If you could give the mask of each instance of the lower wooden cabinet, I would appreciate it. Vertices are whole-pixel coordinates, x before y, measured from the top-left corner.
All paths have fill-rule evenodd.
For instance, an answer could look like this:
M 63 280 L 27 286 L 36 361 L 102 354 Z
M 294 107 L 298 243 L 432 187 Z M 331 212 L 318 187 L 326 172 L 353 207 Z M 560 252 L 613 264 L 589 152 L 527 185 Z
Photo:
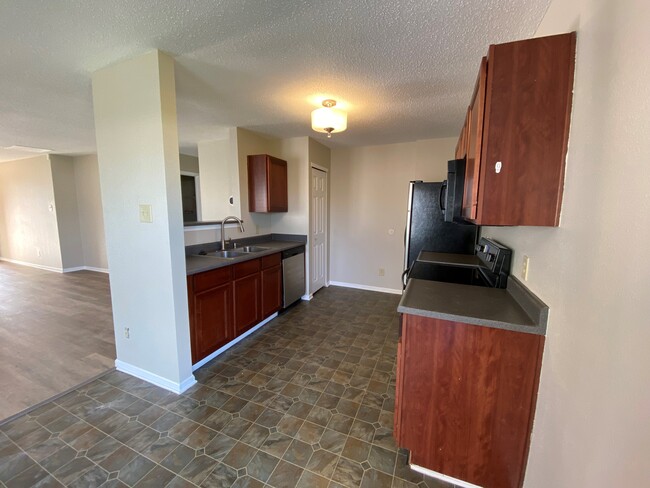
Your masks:
M 194 275 L 188 276 L 188 300 L 190 316 L 190 327 L 192 351 L 192 362 L 196 363 L 281 309 L 282 285 L 281 253 L 271 255 Z
M 262 269 L 261 274 L 262 289 L 261 306 L 263 317 L 267 317 L 280 310 L 282 305 L 282 275 L 281 258 L 280 253 L 268 256 L 261 259 L 261 265 Z
M 513 488 L 522 486 L 536 401 L 544 337 L 535 335 L 404 314 L 398 352 L 394 434 L 399 446 L 411 450 L 411 463 L 485 488 Z
M 194 295 L 194 320 L 195 321 L 193 347 L 193 357 L 196 356 L 197 360 L 207 356 L 234 338 L 234 332 L 232 326 L 232 288 L 230 282 Z
M 261 285 L 260 272 L 235 280 L 233 284 L 234 310 L 234 321 L 235 335 L 238 336 L 261 321 Z

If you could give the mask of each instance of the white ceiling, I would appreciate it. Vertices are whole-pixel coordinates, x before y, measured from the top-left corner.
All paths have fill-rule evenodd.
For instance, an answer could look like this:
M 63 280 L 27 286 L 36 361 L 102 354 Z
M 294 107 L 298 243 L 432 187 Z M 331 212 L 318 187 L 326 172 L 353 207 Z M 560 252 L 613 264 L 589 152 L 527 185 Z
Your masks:
M 92 71 L 157 48 L 175 56 L 180 141 L 184 152 L 193 153 L 197 141 L 218 138 L 226 126 L 240 126 L 278 137 L 311 135 L 333 147 L 390 143 L 456 135 L 462 122 L 480 60 L 489 44 L 531 37 L 542 17 L 550 0 L 276 0 L 1 0 L 0 5 L 0 147 L 16 145 L 50 148 L 59 154 L 91 153 L 95 148 L 90 79 Z M 328 140 L 310 130 L 309 114 L 323 98 L 334 98 L 349 111 L 348 130 Z M 0 150 L 0 161 L 17 158 L 16 152 Z

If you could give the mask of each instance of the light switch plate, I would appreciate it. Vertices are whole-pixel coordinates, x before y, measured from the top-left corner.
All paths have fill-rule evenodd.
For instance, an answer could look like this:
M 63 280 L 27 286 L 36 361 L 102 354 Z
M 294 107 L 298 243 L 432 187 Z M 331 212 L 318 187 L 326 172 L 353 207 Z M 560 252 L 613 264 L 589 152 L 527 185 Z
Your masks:
M 150 204 L 149 204 L 140 204 L 139 207 L 140 222 L 147 223 L 153 223 L 152 208 Z

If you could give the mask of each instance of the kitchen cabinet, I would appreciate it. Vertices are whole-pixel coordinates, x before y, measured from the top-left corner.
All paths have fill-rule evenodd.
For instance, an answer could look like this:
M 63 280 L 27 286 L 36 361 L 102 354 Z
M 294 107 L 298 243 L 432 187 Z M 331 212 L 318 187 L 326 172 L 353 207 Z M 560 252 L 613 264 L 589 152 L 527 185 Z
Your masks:
M 287 162 L 269 155 L 248 155 L 248 174 L 249 208 L 249 212 L 288 212 L 288 205 L 287 168 Z
M 192 350 L 192 362 L 196 363 L 281 309 L 282 299 L 282 280 L 281 253 L 276 253 L 260 258 L 246 261 L 189 276 L 187 280 L 188 288 L 188 300 L 190 316 L 190 330 Z
M 231 268 L 227 267 L 214 270 L 188 277 L 188 285 L 192 356 L 193 364 L 207 356 L 222 346 L 234 339 L 234 333 L 232 317 L 232 301 Z
M 235 334 L 238 336 L 261 321 L 261 288 L 260 265 L 260 260 L 258 259 L 233 265 L 233 273 L 234 277 L 233 286 L 234 308 L 234 318 Z
M 261 311 L 263 316 L 266 317 L 280 310 L 282 303 L 282 277 L 281 258 L 280 254 L 275 254 L 261 259 L 262 266 L 261 275 L 262 292 L 261 299 Z
M 458 139 L 455 151 L 455 159 L 465 159 L 467 152 L 467 133 L 469 121 L 469 109 L 468 109 L 464 123 L 462 127 L 461 132 Z
M 479 71 L 470 105 L 468 109 L 466 133 L 466 164 L 462 211 L 463 211 L 463 217 L 470 219 L 476 219 L 478 202 L 479 174 L 481 157 L 485 96 L 486 90 L 487 58 L 483 57 Z
M 404 314 L 402 318 L 401 335 L 398 351 L 394 434 L 399 446 L 410 450 L 411 463 L 463 481 L 491 488 L 522 487 L 527 457 L 536 399 L 544 340 L 544 336 Z
M 465 130 L 467 141 L 467 161 L 463 215 L 467 220 L 480 225 L 520 225 L 555 226 L 559 224 L 570 118 L 575 57 L 575 33 L 526 40 L 490 46 L 487 58 L 482 61 L 469 110 L 468 124 Z

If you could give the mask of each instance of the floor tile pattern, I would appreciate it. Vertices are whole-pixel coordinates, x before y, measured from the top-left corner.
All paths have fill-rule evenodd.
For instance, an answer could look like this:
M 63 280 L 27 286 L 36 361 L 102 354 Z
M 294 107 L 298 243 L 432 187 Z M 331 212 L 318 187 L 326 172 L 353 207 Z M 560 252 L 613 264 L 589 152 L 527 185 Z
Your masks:
M 120 372 L 113 372 L 0 427 L 0 484 L 3 488 L 26 487 L 174 487 L 381 488 L 439 488 L 451 486 L 410 471 L 406 463 L 406 453 L 396 447 L 392 434 L 398 318 L 396 311 L 398 296 L 331 286 L 318 292 L 311 302 L 301 302 L 240 343 L 195 372 L 198 383 L 183 395 L 176 395 Z

